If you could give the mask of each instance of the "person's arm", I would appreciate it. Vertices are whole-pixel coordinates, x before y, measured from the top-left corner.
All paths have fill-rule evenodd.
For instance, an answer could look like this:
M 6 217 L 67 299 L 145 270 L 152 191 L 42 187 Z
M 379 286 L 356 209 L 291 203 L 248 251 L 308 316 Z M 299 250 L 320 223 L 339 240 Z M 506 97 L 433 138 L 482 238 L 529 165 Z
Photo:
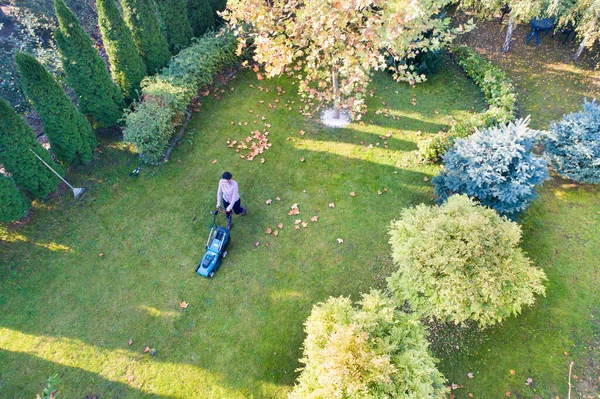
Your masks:
M 216 207 L 218 208 L 221 206 L 222 192 L 221 181 L 219 181 L 217 195 L 217 203 Z
M 232 209 L 234 205 L 240 198 L 238 190 L 238 186 L 237 182 L 233 181 L 231 183 L 231 187 L 232 191 L 230 205 L 228 206 L 227 210 L 229 213 Z

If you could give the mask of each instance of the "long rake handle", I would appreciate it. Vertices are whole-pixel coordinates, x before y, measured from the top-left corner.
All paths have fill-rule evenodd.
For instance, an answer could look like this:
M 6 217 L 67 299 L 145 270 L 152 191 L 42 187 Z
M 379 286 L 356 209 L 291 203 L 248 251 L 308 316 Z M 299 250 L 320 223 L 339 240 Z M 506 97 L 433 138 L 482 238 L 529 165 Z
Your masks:
M 49 165 L 37 154 L 30 148 L 30 151 L 46 166 L 57 176 L 66 184 L 73 190 L 76 190 L 63 178 Z

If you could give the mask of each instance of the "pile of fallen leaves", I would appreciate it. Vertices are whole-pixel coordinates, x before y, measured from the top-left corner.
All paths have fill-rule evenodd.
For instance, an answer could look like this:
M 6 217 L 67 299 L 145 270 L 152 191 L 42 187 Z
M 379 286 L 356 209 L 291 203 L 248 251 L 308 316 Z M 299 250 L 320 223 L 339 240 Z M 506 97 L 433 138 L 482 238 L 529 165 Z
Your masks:
M 227 142 L 229 148 L 234 148 L 236 153 L 248 150 L 245 154 L 240 154 L 240 159 L 245 159 L 249 161 L 253 161 L 255 157 L 261 154 L 272 146 L 268 138 L 269 132 L 265 130 L 262 134 L 259 130 L 255 130 L 250 133 L 252 134 L 240 141 L 228 139 Z M 264 163 L 264 158 L 262 158 L 260 163 Z

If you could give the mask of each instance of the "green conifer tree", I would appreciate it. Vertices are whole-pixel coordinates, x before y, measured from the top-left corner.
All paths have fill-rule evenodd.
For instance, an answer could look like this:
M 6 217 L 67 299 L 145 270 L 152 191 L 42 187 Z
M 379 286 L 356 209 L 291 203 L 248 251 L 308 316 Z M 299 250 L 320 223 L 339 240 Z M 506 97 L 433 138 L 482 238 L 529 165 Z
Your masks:
M 55 32 L 54 36 L 60 53 L 68 84 L 74 91 L 78 99 L 79 109 L 83 114 L 92 118 L 94 125 L 102 128 L 116 125 L 122 116 L 124 105 L 122 95 L 119 89 L 112 81 L 106 65 L 94 47 L 91 39 L 84 31 L 74 13 L 68 8 L 63 0 L 54 0 L 54 5 L 59 24 L 59 28 Z
M 194 36 L 199 37 L 209 30 L 214 29 L 215 25 L 215 19 L 214 12 L 208 0 L 189 0 L 188 5 L 188 16 L 191 27 L 192 27 Z
M 84 164 L 92 161 L 92 152 L 96 145 L 96 139 L 90 125 L 84 117 L 75 107 L 62 88 L 47 71 L 33 56 L 19 52 L 15 57 L 24 92 L 42 119 L 44 131 L 48 137 L 53 152 L 59 161 L 69 164 Z
M 126 101 L 131 102 L 137 98 L 141 81 L 147 74 L 147 68 L 138 52 L 131 32 L 125 22 L 118 8 L 113 0 L 97 0 L 98 21 L 100 30 L 111 68 L 111 73 L 115 81 L 122 91 Z
M 226 8 L 227 0 L 210 0 L 210 4 L 215 14 L 218 12 L 224 11 Z
M 18 187 L 34 198 L 43 198 L 58 188 L 58 179 L 47 167 L 40 162 L 30 150 L 31 149 L 56 170 L 61 174 L 61 168 L 52 161 L 50 153 L 35 140 L 33 131 L 5 100 L 0 99 L 0 162 L 12 177 Z
M 6 223 L 20 219 L 22 217 L 27 215 L 30 207 L 30 202 L 19 190 L 13 180 L 5 176 L 0 174 L 0 222 Z
M 156 0 L 156 2 L 161 23 L 161 28 L 169 44 L 169 48 L 174 55 L 190 44 L 193 33 L 191 26 L 188 20 L 187 0 Z
M 121 3 L 125 21 L 131 30 L 138 52 L 142 58 L 147 67 L 149 74 L 155 74 L 168 64 L 171 56 L 168 43 L 166 39 L 161 32 L 157 15 L 153 4 L 151 0 L 122 0 Z

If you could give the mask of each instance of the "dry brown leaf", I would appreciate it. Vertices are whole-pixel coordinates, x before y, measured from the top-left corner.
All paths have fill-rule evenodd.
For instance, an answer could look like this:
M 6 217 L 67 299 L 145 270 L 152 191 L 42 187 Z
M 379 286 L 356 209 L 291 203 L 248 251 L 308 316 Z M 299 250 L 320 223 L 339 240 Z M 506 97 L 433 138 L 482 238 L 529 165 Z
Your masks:
M 265 201 L 266 205 L 269 205 L 273 202 L 271 201 L 273 200 L 269 199 Z
M 270 234 L 272 233 L 272 229 L 269 227 L 267 227 L 265 232 L 266 234 Z
M 511 370 L 513 369 L 509 370 L 509 372 L 512 376 L 513 375 L 515 374 L 515 370 Z
M 150 351 L 150 347 L 146 346 L 143 351 L 143 353 L 148 353 Z
M 180 308 L 184 309 L 188 307 L 189 305 L 190 304 L 185 301 L 181 301 L 180 304 Z
M 131 346 L 134 342 L 132 338 L 130 338 L 128 342 L 128 345 Z
M 333 202 L 329 204 L 330 209 L 331 208 L 335 208 L 335 204 Z
M 314 216 L 309 219 L 313 222 L 317 222 L 318 220 L 318 216 Z
M 337 238 L 337 242 L 340 244 L 341 244 L 345 241 L 341 238 Z
M 354 192 L 350 192 L 350 196 L 355 197 L 356 195 L 356 193 Z
M 301 226 L 305 228 L 309 225 L 307 224 L 309 223 L 305 222 L 300 223 L 303 225 Z
M 282 199 L 280 197 L 276 197 L 276 200 L 279 201 Z
M 299 230 L 300 228 L 300 226 L 298 225 L 293 226 L 295 227 L 295 230 Z
M 261 164 L 264 164 L 265 163 L 265 159 L 263 158 L 261 158 L 260 161 Z
M 216 158 L 215 160 L 212 161 L 213 164 L 216 164 L 217 162 Z
M 423 181 L 427 182 L 428 180 L 429 182 L 429 178 L 425 176 L 423 179 Z
M 304 162 L 305 160 L 304 156 L 303 158 L 302 156 L 300 159 L 300 162 Z
M 299 209 L 296 208 L 291 210 L 288 213 L 288 215 L 296 215 L 300 214 L 300 213 Z
M 296 219 L 294 222 L 294 224 L 298 225 L 299 224 L 303 221 L 300 219 Z
M 278 236 L 279 235 L 279 231 L 277 230 L 276 229 L 273 233 L 274 236 Z
M 258 242 L 257 240 L 254 244 L 255 247 L 258 247 L 260 244 L 259 240 Z
M 283 223 L 280 223 L 277 225 L 279 229 L 283 229 L 284 225 Z

